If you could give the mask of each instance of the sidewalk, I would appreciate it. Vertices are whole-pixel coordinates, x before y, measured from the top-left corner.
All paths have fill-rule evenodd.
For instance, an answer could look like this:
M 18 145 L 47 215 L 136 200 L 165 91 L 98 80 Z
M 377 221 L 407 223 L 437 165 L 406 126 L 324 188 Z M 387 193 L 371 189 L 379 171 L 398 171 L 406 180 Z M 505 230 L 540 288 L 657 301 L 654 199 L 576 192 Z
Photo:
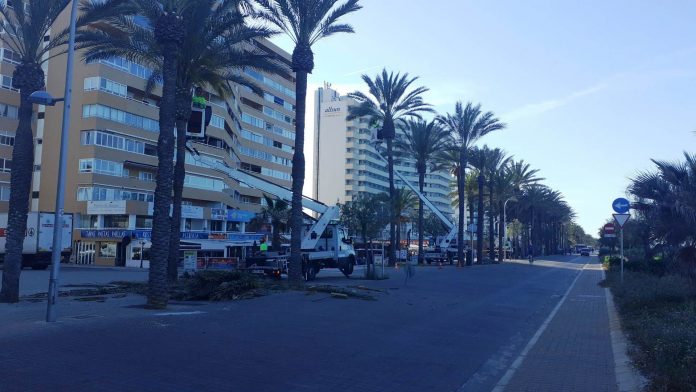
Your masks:
M 618 391 L 608 309 L 605 289 L 597 285 L 603 278 L 601 265 L 593 263 L 587 265 L 580 273 L 569 291 L 512 365 L 493 391 L 585 391 L 602 392 Z

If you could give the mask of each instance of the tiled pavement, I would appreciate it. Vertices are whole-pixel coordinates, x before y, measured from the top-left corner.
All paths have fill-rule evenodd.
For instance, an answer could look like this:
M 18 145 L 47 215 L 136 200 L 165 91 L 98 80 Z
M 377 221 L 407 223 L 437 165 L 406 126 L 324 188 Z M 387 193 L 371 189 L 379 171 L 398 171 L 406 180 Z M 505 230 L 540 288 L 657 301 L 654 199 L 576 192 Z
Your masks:
M 507 384 L 504 379 L 502 384 L 506 384 L 504 390 L 508 391 L 603 392 L 617 391 L 606 298 L 604 289 L 597 285 L 602 279 L 602 271 L 597 263 L 587 265 L 578 278 L 575 285 L 536 343 L 523 358 L 521 364 Z

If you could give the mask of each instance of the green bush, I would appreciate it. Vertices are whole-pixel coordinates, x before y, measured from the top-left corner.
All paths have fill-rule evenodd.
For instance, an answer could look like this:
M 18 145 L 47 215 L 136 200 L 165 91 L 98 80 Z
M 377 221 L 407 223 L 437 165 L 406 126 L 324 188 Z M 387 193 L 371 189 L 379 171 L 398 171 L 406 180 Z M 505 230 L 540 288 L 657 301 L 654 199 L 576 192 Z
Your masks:
M 632 356 L 637 366 L 650 380 L 649 390 L 669 392 L 675 391 L 696 391 L 696 305 L 696 287 L 693 281 L 683 276 L 673 275 L 659 276 L 642 272 L 626 271 L 624 283 L 620 283 L 618 273 L 610 272 L 607 281 L 612 287 L 622 318 L 623 326 L 634 346 Z
M 181 279 L 182 290 L 175 291 L 175 298 L 185 300 L 207 300 L 216 301 L 231 300 L 261 287 L 259 279 L 253 275 L 245 272 L 235 271 L 201 271 L 196 274 L 185 276 Z

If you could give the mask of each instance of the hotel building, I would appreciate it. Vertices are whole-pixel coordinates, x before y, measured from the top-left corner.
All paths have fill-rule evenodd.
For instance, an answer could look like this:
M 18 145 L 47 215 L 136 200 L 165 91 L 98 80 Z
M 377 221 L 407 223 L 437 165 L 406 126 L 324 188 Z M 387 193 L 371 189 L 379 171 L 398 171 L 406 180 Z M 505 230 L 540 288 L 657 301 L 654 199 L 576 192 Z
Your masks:
M 86 64 L 78 51 L 75 62 L 67 171 L 65 212 L 73 214 L 73 262 L 87 264 L 136 266 L 144 258 L 147 265 L 157 162 L 156 147 L 159 131 L 158 116 L 161 87 L 150 94 L 145 93 L 145 83 L 153 70 L 120 57 Z M 266 40 L 254 42 L 258 48 L 271 54 L 288 66 L 288 72 L 272 74 L 246 70 L 246 76 L 264 90 L 263 97 L 253 93 L 246 87 L 235 85 L 233 95 L 224 99 L 211 93 L 207 98 L 213 113 L 205 138 L 192 142 L 197 151 L 208 158 L 251 173 L 282 186 L 290 187 L 291 160 L 294 146 L 295 96 L 295 78 L 290 68 L 290 55 Z M 245 225 L 261 209 L 262 193 L 238 183 L 187 155 L 182 222 L 182 241 L 213 256 L 226 256 L 225 246 L 239 245 L 260 239 L 259 235 L 247 234 Z M 32 182 L 31 211 L 54 212 L 62 107 L 60 103 L 53 107 L 35 106 L 35 163 Z M 0 92 L 0 212 L 7 212 L 13 136 L 17 126 L 18 92 L 12 88 L 11 78 L 18 59 L 11 49 L 3 47 L 0 58 L 1 87 Z M 66 71 L 66 55 L 60 55 L 45 62 L 46 89 L 51 95 L 59 97 L 63 94 Z M 59 31 L 69 24 L 69 5 L 51 31 Z

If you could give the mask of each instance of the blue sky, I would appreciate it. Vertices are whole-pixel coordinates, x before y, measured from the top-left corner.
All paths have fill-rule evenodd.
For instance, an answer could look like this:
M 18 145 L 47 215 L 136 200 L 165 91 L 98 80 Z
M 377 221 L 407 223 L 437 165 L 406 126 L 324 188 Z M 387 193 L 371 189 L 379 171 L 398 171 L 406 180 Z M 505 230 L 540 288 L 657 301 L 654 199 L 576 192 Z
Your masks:
M 624 194 L 630 177 L 651 167 L 650 158 L 676 160 L 696 143 L 696 92 L 693 87 L 696 80 L 696 2 L 683 0 L 665 2 L 616 0 L 609 1 L 589 0 L 462 1 L 442 0 L 363 0 L 363 9 L 345 20 L 355 26 L 356 34 L 334 36 L 315 45 L 315 71 L 310 77 L 311 91 L 326 81 L 343 93 L 362 87 L 360 73 L 376 74 L 382 67 L 419 76 L 422 83 L 432 89 L 425 98 L 441 112 L 452 111 L 457 100 L 480 102 L 485 110 L 494 111 L 508 126 L 507 130 L 485 137 L 480 143 L 500 148 L 540 169 L 546 184 L 561 191 L 578 214 L 577 222 L 593 235 L 611 212 L 611 200 Z M 307 148 L 308 173 L 311 177 L 311 104 L 310 100 Z M 288 50 L 292 49 L 290 42 L 280 37 L 273 40 Z

